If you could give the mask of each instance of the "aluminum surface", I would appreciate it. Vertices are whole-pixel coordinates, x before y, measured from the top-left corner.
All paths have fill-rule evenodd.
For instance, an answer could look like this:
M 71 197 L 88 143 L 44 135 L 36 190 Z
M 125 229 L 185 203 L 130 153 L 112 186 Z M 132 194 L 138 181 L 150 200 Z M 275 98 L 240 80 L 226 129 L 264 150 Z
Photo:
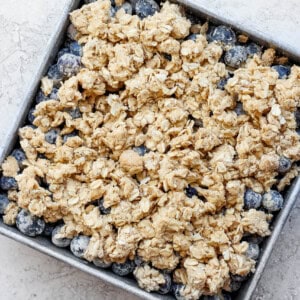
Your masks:
M 134 280 L 126 278 L 121 278 L 109 271 L 97 269 L 92 265 L 73 256 L 68 250 L 55 247 L 48 239 L 42 237 L 34 238 L 30 238 L 23 235 L 15 228 L 7 226 L 0 221 L 0 233 L 5 235 L 30 247 L 40 251 L 67 263 L 79 269 L 95 276 L 107 282 L 123 289 L 144 299 L 173 299 L 169 296 L 163 296 L 156 294 L 150 294 L 138 288 Z M 286 195 L 284 207 L 277 217 L 273 225 L 272 235 L 263 243 L 262 254 L 258 263 L 256 272 L 240 290 L 235 299 L 242 300 L 249 300 L 258 282 L 280 232 L 291 210 L 300 191 L 300 178 L 296 178 Z M 74 0 L 66 9 L 62 15 L 61 21 L 57 25 L 56 31 L 53 35 L 48 46 L 48 51 L 45 56 L 43 62 L 40 66 L 38 71 L 22 104 L 24 114 L 20 117 L 19 121 L 12 125 L 16 131 L 22 125 L 33 98 L 39 86 L 40 79 L 46 71 L 63 40 L 67 22 L 68 12 L 79 6 L 79 0 Z M 226 23 L 243 32 L 247 33 L 255 40 L 265 45 L 276 45 L 278 49 L 286 53 L 295 60 L 300 61 L 299 57 L 297 57 L 292 49 L 288 49 L 283 45 L 279 45 L 270 40 L 266 41 L 261 33 L 251 31 L 251 29 L 243 28 L 242 24 L 235 24 L 224 18 L 221 18 L 206 10 L 205 7 L 201 7 L 197 1 L 178 0 L 173 2 L 180 3 L 188 7 L 201 16 L 217 23 Z M 16 137 L 12 136 L 4 146 L 5 149 L 4 154 L 10 150 L 15 142 Z M 3 159 L 4 155 L 0 157 L 0 163 Z

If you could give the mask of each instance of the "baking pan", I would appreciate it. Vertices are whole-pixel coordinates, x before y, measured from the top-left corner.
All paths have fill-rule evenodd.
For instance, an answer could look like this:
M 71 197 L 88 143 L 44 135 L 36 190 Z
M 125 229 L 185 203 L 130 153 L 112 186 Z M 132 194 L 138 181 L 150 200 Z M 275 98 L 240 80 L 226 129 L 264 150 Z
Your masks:
M 10 238 L 20 242 L 32 248 L 56 258 L 69 264 L 87 273 L 95 276 L 108 283 L 123 289 L 144 299 L 154 300 L 155 299 L 174 299 L 170 296 L 164 296 L 153 293 L 148 293 L 138 287 L 134 279 L 130 278 L 122 278 L 114 274 L 110 271 L 97 268 L 93 265 L 79 259 L 72 255 L 70 251 L 56 247 L 46 238 L 41 237 L 31 238 L 20 233 L 16 228 L 7 226 L 0 220 L 0 233 Z M 68 24 L 68 16 L 69 12 L 77 8 L 80 4 L 80 0 L 70 0 L 63 11 L 60 21 L 47 46 L 47 50 L 43 59 L 22 102 L 22 112 L 13 123 L 10 138 L 4 142 L 4 152 L 0 159 L 0 164 L 6 155 L 12 149 L 17 137 L 17 130 L 22 125 L 27 114 L 33 98 L 40 84 L 41 77 L 46 73 L 49 66 L 53 60 L 65 36 L 66 28 Z M 283 208 L 275 218 L 272 224 L 272 234 L 262 244 L 260 259 L 257 264 L 255 273 L 243 285 L 234 298 L 237 300 L 250 300 L 270 256 L 274 245 L 300 192 L 300 177 L 297 177 L 293 182 L 285 194 L 285 203 Z M 250 36 L 254 40 L 266 46 L 273 46 L 278 50 L 294 60 L 300 62 L 300 57 L 297 57 L 296 52 L 271 40 L 265 40 L 261 32 L 256 32 L 232 21 L 221 17 L 221 18 L 208 11 L 195 0 L 174 0 L 173 2 L 181 4 L 195 14 L 214 23 L 230 25 L 238 31 L 242 32 Z

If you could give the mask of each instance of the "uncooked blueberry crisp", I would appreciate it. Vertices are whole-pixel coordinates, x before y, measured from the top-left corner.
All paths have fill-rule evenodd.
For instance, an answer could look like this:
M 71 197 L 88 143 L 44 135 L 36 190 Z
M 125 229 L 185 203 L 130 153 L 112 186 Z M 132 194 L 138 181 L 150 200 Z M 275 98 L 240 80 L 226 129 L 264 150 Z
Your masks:
M 284 206 L 283 191 L 299 173 L 297 162 L 300 158 L 299 124 L 300 106 L 300 67 L 277 55 L 273 49 L 264 49 L 226 26 L 214 26 L 184 12 L 178 5 L 165 2 L 159 4 L 152 0 L 113 1 L 99 0 L 89 2 L 70 14 L 71 24 L 68 29 L 67 38 L 53 65 L 41 82 L 41 88 L 28 117 L 30 123 L 19 130 L 19 144 L 2 165 L 0 212 L 6 225 L 16 225 L 21 232 L 29 236 L 43 235 L 49 237 L 57 247 L 69 247 L 74 255 L 93 263 L 100 268 L 111 268 L 114 273 L 124 277 L 132 272 L 139 286 L 149 292 L 172 293 L 178 299 L 229 299 L 253 271 L 259 257 L 261 237 L 271 235 L 269 226 L 273 215 Z

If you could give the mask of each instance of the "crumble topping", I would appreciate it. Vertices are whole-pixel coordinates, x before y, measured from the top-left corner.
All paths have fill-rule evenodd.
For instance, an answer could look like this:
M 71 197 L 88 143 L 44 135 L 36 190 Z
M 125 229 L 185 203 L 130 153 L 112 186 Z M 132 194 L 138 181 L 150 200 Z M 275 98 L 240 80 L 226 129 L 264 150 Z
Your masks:
M 208 43 L 206 36 L 207 24 L 200 26 L 196 40 L 183 40 L 190 34 L 191 22 L 183 15 L 177 5 L 166 2 L 158 13 L 142 20 L 119 9 L 114 18 L 109 15 L 110 0 L 99 0 L 71 13 L 71 21 L 77 32 L 76 37 L 83 46 L 82 67 L 79 73 L 65 81 L 59 90 L 59 100 L 44 101 L 37 105 L 34 124 L 37 128 L 27 127 L 19 129 L 20 143 L 27 157 L 25 168 L 21 174 L 17 161 L 9 156 L 2 166 L 4 176 L 16 177 L 19 191 L 10 192 L 9 196 L 12 201 L 5 211 L 4 222 L 13 225 L 19 207 L 24 208 L 48 222 L 65 221 L 58 237 L 72 238 L 80 234 L 92 236 L 84 255 L 87 260 L 100 259 L 106 262 L 122 263 L 138 255 L 146 264 L 135 268 L 134 274 L 140 286 L 148 291 L 157 291 L 165 279 L 159 270 L 173 271 L 173 281 L 186 285 L 180 292 L 185 299 L 198 299 L 202 294 L 215 295 L 223 289 L 230 290 L 230 274 L 245 276 L 255 269 L 255 261 L 245 255 L 249 244 L 241 240 L 245 232 L 265 236 L 270 234 L 269 223 L 272 215 L 253 209 L 243 210 L 243 196 L 247 187 L 260 194 L 276 185 L 281 192 L 300 171 L 295 165 L 282 179 L 277 180 L 279 159 L 283 155 L 293 162 L 300 159 L 300 145 L 297 133 L 294 112 L 300 105 L 300 67 L 293 65 L 289 79 L 279 79 L 276 71 L 270 67 L 275 58 L 275 50 L 267 49 L 261 56 L 255 55 L 233 73 L 224 90 L 217 89 L 217 82 L 228 75 L 228 71 L 220 59 L 224 51 L 219 43 Z M 57 129 L 59 133 L 54 144 L 46 142 L 45 135 L 50 129 Z M 43 77 L 42 88 L 46 95 L 51 92 L 53 81 Z M 101 214 L 95 201 L 104 198 L 103 207 L 112 209 L 109 214 Z M 194 187 L 199 195 L 188 197 L 184 191 L 189 186 Z M 146 146 L 147 151 L 143 156 L 136 152 L 134 147 Z M 80 117 L 72 119 L 69 110 L 79 109 Z M 239 115 L 235 109 L 239 102 L 245 112 Z M 79 134 L 64 141 L 64 136 L 75 131 Z

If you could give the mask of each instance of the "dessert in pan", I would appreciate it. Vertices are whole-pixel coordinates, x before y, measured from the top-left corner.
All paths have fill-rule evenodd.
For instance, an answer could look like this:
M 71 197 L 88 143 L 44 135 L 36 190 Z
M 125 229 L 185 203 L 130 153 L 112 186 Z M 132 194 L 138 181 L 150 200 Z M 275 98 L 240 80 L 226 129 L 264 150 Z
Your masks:
M 300 67 L 294 65 L 271 49 L 265 49 L 224 25 L 215 26 L 185 12 L 180 6 L 166 2 L 157 3 L 152 0 L 120 1 L 99 0 L 90 1 L 71 13 L 66 41 L 43 79 L 33 106 L 28 115 L 28 123 L 19 130 L 19 143 L 2 165 L 0 208 L 4 223 L 16 227 L 27 236 L 45 235 L 58 247 L 68 247 L 74 255 L 93 263 L 100 268 L 109 268 L 120 276 L 135 276 L 138 286 L 147 291 L 173 295 L 177 299 L 231 299 L 244 281 L 254 272 L 263 238 L 269 235 L 273 215 L 284 206 L 283 191 L 299 173 L 300 145 L 299 131 L 300 121 Z

